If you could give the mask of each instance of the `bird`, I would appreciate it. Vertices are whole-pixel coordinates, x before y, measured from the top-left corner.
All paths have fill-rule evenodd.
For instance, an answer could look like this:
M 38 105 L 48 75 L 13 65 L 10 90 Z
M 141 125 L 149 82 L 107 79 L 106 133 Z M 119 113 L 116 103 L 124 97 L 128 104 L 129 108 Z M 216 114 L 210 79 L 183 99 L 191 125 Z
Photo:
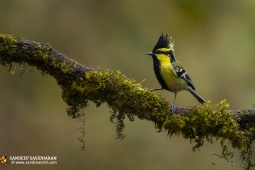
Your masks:
M 163 32 L 162 34 L 159 38 L 158 41 L 152 51 L 153 52 L 149 52 L 146 54 L 151 56 L 153 60 L 153 64 L 155 75 L 161 87 L 159 88 L 150 89 L 150 91 L 159 90 L 167 90 L 174 93 L 174 102 L 171 108 L 173 113 L 176 111 L 176 97 L 178 92 L 181 91 L 185 90 L 190 92 L 201 104 L 205 102 L 205 101 L 196 91 L 193 83 L 190 76 L 188 74 L 184 69 L 179 61 L 177 61 L 174 52 L 174 43 L 170 41 L 173 39 L 168 37 L 167 33 L 164 37 Z

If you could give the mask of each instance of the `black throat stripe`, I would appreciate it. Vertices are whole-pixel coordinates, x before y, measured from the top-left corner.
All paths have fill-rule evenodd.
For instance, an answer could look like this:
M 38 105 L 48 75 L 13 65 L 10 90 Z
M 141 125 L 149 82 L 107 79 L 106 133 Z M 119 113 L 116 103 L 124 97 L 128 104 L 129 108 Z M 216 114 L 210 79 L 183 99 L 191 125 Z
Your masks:
M 166 82 L 164 81 L 161 75 L 160 70 L 161 68 L 159 60 L 155 57 L 157 56 L 153 56 L 153 61 L 154 71 L 157 79 L 163 89 L 171 91 L 167 86 Z
M 173 51 L 171 49 L 169 53 L 171 62 L 174 62 L 175 61 L 175 57 Z

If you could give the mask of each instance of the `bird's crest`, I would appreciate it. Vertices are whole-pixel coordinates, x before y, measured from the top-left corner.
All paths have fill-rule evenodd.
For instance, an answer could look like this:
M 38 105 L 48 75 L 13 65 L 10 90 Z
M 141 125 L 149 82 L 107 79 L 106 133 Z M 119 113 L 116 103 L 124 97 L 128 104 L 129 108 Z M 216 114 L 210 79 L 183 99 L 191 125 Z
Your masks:
M 174 51 L 174 47 L 173 49 L 174 43 L 172 42 L 171 41 L 172 38 L 170 37 L 169 39 L 167 33 L 165 37 L 163 34 L 159 37 L 159 38 L 157 43 L 154 48 L 153 51 L 154 53 L 157 49 L 164 48 L 169 48 Z

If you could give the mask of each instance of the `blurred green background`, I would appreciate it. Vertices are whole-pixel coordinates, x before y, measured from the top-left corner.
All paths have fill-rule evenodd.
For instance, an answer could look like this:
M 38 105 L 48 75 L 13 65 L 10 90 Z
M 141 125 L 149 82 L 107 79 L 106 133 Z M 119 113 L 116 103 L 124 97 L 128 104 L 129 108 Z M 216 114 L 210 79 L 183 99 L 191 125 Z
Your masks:
M 255 42 L 255 1 L 250 0 L 244 1 L 217 1 L 161 0 L 153 1 L 139 0 L 120 1 L 86 0 L 73 1 L 63 0 L 53 0 L 36 1 L 28 0 L 0 0 L 0 33 L 17 33 L 26 39 L 49 44 L 57 50 L 69 57 L 88 66 L 95 67 L 99 65 L 103 68 L 111 70 L 118 69 L 128 76 L 134 78 L 139 82 L 146 79 L 143 85 L 148 88 L 159 87 L 152 68 L 152 59 L 145 54 L 152 50 L 161 33 L 166 33 L 173 37 L 175 44 L 175 53 L 178 59 L 191 76 L 199 93 L 206 99 L 216 104 L 223 99 L 227 99 L 231 109 L 251 108 L 254 102 L 255 86 L 254 74 L 255 52 L 254 46 Z M 166 132 L 156 133 L 153 123 L 136 119 L 133 123 L 126 121 L 125 133 L 127 136 L 123 141 L 115 140 L 115 127 L 109 120 L 109 109 L 104 105 L 98 108 L 92 103 L 84 110 L 86 115 L 86 152 L 79 151 L 82 145 L 77 139 L 81 134 L 78 129 L 82 125 L 79 121 L 68 117 L 66 111 L 68 107 L 62 100 L 61 91 L 52 77 L 48 76 L 42 77 L 36 72 L 31 74 L 28 72 L 20 78 L 19 69 L 18 65 L 16 75 L 11 75 L 1 66 L 0 85 L 1 89 L 0 102 L 0 154 L 5 153 L 9 156 L 24 155 L 32 156 L 41 155 L 50 155 L 57 156 L 58 165 L 0 165 L 1 169 L 57 169 L 61 170 L 74 169 L 91 169 L 95 170 L 108 169 L 114 170 L 145 169 L 149 170 L 162 169 L 188 170 L 241 169 L 242 164 L 239 158 L 239 152 L 234 150 L 236 154 L 234 158 L 235 166 L 215 157 L 216 166 L 211 164 L 208 154 L 220 153 L 219 143 L 211 145 L 207 141 L 199 151 L 193 152 L 191 147 L 195 145 L 180 137 L 167 137 Z M 177 107 L 191 106 L 198 103 L 193 96 L 186 92 L 180 92 L 177 98 Z M 156 92 L 172 102 L 173 94 L 166 91 Z

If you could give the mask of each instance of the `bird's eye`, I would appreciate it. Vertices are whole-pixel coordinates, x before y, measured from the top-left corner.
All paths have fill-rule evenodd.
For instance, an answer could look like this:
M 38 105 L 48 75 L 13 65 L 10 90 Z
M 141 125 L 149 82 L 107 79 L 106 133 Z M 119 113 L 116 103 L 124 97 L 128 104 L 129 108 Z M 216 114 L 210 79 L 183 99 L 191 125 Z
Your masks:
M 162 54 L 162 51 L 156 51 L 157 54 Z

